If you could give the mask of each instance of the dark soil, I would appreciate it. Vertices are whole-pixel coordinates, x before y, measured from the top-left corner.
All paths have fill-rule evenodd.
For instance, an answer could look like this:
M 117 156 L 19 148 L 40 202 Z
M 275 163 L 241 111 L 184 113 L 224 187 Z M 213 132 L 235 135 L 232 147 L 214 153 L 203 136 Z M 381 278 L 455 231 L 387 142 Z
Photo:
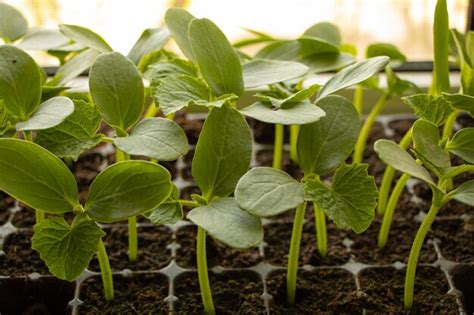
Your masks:
M 265 314 L 264 300 L 260 297 L 263 293 L 263 285 L 259 275 L 251 271 L 241 272 L 233 271 L 222 274 L 209 274 L 213 299 L 217 314 Z M 203 314 L 203 309 L 201 297 L 199 292 L 198 275 L 194 272 L 189 272 L 182 275 L 176 279 L 175 288 L 175 294 L 178 299 L 175 305 L 175 310 L 177 314 Z
M 474 266 L 462 265 L 464 266 L 456 266 L 451 272 L 453 281 L 456 288 L 462 292 L 462 300 L 464 308 L 467 314 L 474 314 L 474 285 L 473 287 L 474 279 Z
M 274 144 L 274 136 L 275 126 L 274 124 L 266 123 L 251 118 L 247 118 L 247 121 L 253 132 L 254 137 L 254 141 L 261 144 Z M 289 143 L 289 133 L 290 128 L 286 125 L 284 128 L 284 143 Z
M 172 241 L 172 233 L 166 226 L 146 227 L 142 227 L 138 228 L 138 260 L 135 262 L 130 262 L 128 256 L 128 230 L 126 226 L 121 226 L 103 230 L 108 234 L 103 238 L 108 254 L 110 263 L 113 270 L 119 271 L 125 269 L 130 269 L 135 271 L 139 270 L 143 271 L 156 270 L 163 268 L 169 264 L 171 260 L 171 252 L 167 247 Z M 90 264 L 89 269 L 96 271 L 100 271 L 98 261 L 95 256 Z
M 53 277 L 44 277 L 34 280 L 32 280 L 27 277 L 18 278 L 0 279 L 0 314 L 4 315 L 23 314 L 47 315 L 48 314 L 65 314 L 69 313 L 68 308 L 68 302 L 74 298 L 75 283 L 60 280 Z
M 470 116 L 466 114 L 461 114 L 463 115 L 459 115 L 457 119 L 457 123 L 462 127 L 460 128 L 473 127 L 474 127 L 474 119 L 470 117 Z
M 20 203 L 19 205 L 21 209 L 21 210 L 15 212 L 12 218 L 12 223 L 15 227 L 24 228 L 31 228 L 35 225 L 36 221 L 35 213 L 34 209 L 28 207 Z
M 281 271 L 275 272 L 269 275 L 267 279 L 267 287 L 268 291 L 273 297 L 270 306 L 270 314 L 277 314 L 362 314 L 363 301 L 357 292 L 354 277 L 347 271 L 340 269 L 321 269 L 312 271 L 300 271 L 298 275 L 296 297 L 296 302 L 294 306 L 287 305 L 286 276 L 285 272 Z
M 137 274 L 130 277 L 114 276 L 114 283 L 115 295 L 113 301 L 107 301 L 104 299 L 102 283 L 100 277 L 94 277 L 87 279 L 81 286 L 80 299 L 85 303 L 79 307 L 79 314 L 168 314 L 168 303 L 164 301 L 168 294 L 168 280 L 163 274 L 153 274 Z
M 439 269 L 432 267 L 423 267 L 419 266 L 417 269 L 414 292 L 415 292 L 413 309 L 410 312 L 405 310 L 403 304 L 405 269 L 399 270 L 392 268 L 370 268 L 362 271 L 359 278 L 362 291 L 367 295 L 367 301 L 365 307 L 367 314 L 458 314 L 458 307 L 454 295 L 448 295 L 449 286 L 446 278 L 443 272 Z
M 462 220 L 445 220 L 439 219 L 434 222 L 431 228 L 431 230 L 435 238 L 440 240 L 439 246 L 443 257 L 451 261 L 472 263 L 474 260 L 474 230 L 472 230 L 472 225 L 474 225 L 474 217 L 470 217 L 472 222 L 465 222 Z
M 185 114 L 180 114 L 178 113 L 175 117 L 174 121 L 181 126 L 181 127 L 185 132 L 188 138 L 189 143 L 193 145 L 197 143 L 198 138 L 204 122 L 204 120 L 198 119 L 189 120 L 187 119 Z
M 10 216 L 11 213 L 10 213 L 9 209 L 13 207 L 15 203 L 14 199 L 9 196 L 6 194 L 0 191 L 0 225 L 1 225 L 5 224 L 8 220 Z
M 297 165 L 290 161 L 289 151 L 283 151 L 282 160 L 282 169 L 296 179 L 300 180 L 304 175 Z M 272 166 L 273 160 L 273 150 L 262 150 L 257 152 L 256 157 L 257 162 L 258 166 Z
M 415 121 L 414 119 L 404 119 L 402 120 L 395 120 L 388 123 L 388 126 L 394 131 L 393 136 L 389 137 L 390 139 L 399 143 L 411 127 L 412 125 Z

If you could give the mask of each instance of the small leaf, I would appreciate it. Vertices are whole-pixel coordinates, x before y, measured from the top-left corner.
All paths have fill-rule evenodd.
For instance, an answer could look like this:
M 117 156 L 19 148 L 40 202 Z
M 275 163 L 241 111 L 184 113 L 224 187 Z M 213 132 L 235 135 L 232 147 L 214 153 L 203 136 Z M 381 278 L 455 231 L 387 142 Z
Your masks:
M 466 112 L 472 117 L 474 118 L 474 96 L 472 96 L 464 94 L 447 94 L 447 93 L 442 95 L 446 98 L 451 104 L 455 109 L 460 110 Z
M 474 164 L 474 128 L 465 128 L 460 130 L 453 136 L 452 140 L 447 143 L 446 149 L 458 156 L 464 160 L 469 163 Z
M 328 95 L 340 90 L 359 83 L 364 81 L 368 79 L 379 72 L 387 65 L 389 61 L 389 57 L 374 57 L 357 63 L 347 67 L 342 70 L 332 77 L 323 87 L 319 92 L 318 99 Z
M 244 84 L 246 89 L 282 82 L 300 77 L 306 74 L 309 68 L 303 64 L 297 62 L 259 59 L 254 59 L 243 65 L 243 76 Z
M 167 202 L 162 204 L 156 208 L 144 214 L 145 217 L 149 219 L 151 223 L 158 225 L 165 224 L 174 224 L 179 221 L 183 219 L 183 210 L 181 204 L 176 201 L 174 202 Z
M 149 65 L 144 75 L 146 79 L 152 82 L 152 84 L 161 84 L 161 81 L 169 77 L 179 75 L 187 75 L 193 77 L 197 77 L 198 75 L 196 67 L 190 62 L 186 60 L 180 59 L 170 59 L 168 60 L 162 61 Z
M 350 228 L 358 234 L 366 230 L 370 225 L 374 217 L 374 211 L 378 194 L 374 178 L 367 173 L 368 164 L 356 164 L 346 165 L 344 164 L 336 170 L 331 187 L 328 187 L 318 179 L 307 179 L 305 182 L 305 199 L 309 201 L 314 201 L 336 224 L 340 228 Z
M 247 172 L 239 181 L 235 190 L 235 200 L 240 207 L 253 215 L 260 217 L 265 217 L 274 216 L 296 207 L 304 202 L 304 188 L 302 184 L 283 171 L 268 167 L 256 167 Z
M 328 96 L 319 100 L 317 104 L 327 115 L 318 121 L 310 124 L 303 125 L 299 132 L 297 145 L 298 159 L 301 168 L 306 175 L 312 174 L 325 175 L 333 171 L 344 161 L 348 158 L 354 147 L 358 137 L 360 126 L 360 122 L 359 115 L 352 104 L 344 98 L 340 96 Z
M 245 249 L 257 246 L 263 241 L 263 229 L 261 219 L 248 213 L 240 208 L 233 198 L 225 197 L 216 200 L 206 206 L 195 208 L 188 213 L 187 218 L 202 228 L 214 238 L 233 248 L 240 249 Z
M 178 8 L 171 8 L 166 11 L 165 20 L 166 24 L 174 38 L 179 47 L 185 56 L 190 60 L 194 62 L 195 60 L 193 50 L 190 43 L 188 30 L 191 22 L 195 17 L 185 10 Z
M 45 149 L 34 143 L 22 140 L 14 139 L 0 139 L 0 180 L 0 189 L 20 201 L 35 209 L 43 210 L 49 213 L 63 213 L 72 211 L 75 206 L 78 205 L 78 192 L 76 182 L 74 177 L 67 167 L 61 160 Z
M 168 29 L 164 28 L 153 28 L 144 30 L 140 37 L 134 45 L 131 50 L 128 54 L 128 58 L 137 65 L 143 57 L 153 51 L 161 49 L 168 41 L 170 37 L 170 33 Z
M 12 114 L 24 120 L 28 119 L 31 114 L 38 108 L 41 95 L 41 78 L 39 68 L 33 59 L 26 53 L 22 50 L 12 46 L 6 45 L 0 45 L 0 100 L 3 100 L 6 107 Z
M 41 258 L 46 264 L 50 272 L 56 277 L 63 280 L 72 281 L 76 280 L 82 273 L 89 264 L 92 257 L 98 250 L 98 244 L 100 240 L 105 234 L 94 221 L 85 220 L 75 225 L 70 226 L 63 218 L 53 217 L 39 223 L 34 226 L 34 235 L 32 239 L 32 248 L 39 252 Z
M 91 97 L 96 105 L 104 120 L 113 127 L 117 127 L 125 131 L 137 122 L 143 110 L 144 104 L 144 90 L 143 81 L 139 71 L 131 60 L 119 53 L 114 52 L 112 53 L 105 53 L 98 57 L 91 68 L 89 81 Z
M 301 57 L 300 56 L 301 47 L 300 43 L 296 40 L 282 40 L 273 42 L 266 46 L 258 52 L 255 56 L 255 58 L 264 59 L 282 60 L 291 61 L 300 61 Z
M 101 136 L 96 134 L 101 122 L 101 118 L 96 108 L 92 104 L 78 100 L 74 100 L 75 111 L 60 124 L 53 128 L 38 132 L 35 142 L 61 158 L 71 158 L 75 161 L 84 150 L 96 146 L 101 140 Z
M 407 59 L 405 55 L 401 52 L 399 50 L 395 45 L 388 43 L 375 43 L 368 46 L 366 53 L 366 57 L 369 58 L 380 56 L 388 56 L 390 59 L 390 67 L 397 67 L 406 62 Z
M 171 182 L 171 176 L 165 168 L 155 163 L 135 160 L 137 161 L 131 161 L 119 162 L 108 167 L 98 175 L 92 183 L 89 189 L 89 195 L 85 207 L 86 213 L 96 221 L 109 223 L 124 220 L 142 213 L 149 211 L 158 206 L 166 200 L 172 192 L 173 186 Z
M 6 39 L 8 41 L 12 42 L 20 38 L 26 34 L 28 29 L 28 25 L 27 21 L 20 11 L 11 6 L 7 4 L 2 2 L 0 5 L 0 38 Z
M 314 84 L 309 87 L 301 90 L 283 99 L 276 98 L 263 95 L 255 95 L 263 100 L 271 103 L 271 105 L 277 108 L 281 108 L 285 109 L 293 106 L 298 103 L 302 102 L 311 97 L 320 89 L 320 85 Z
M 395 142 L 383 139 L 375 142 L 374 148 L 380 159 L 387 164 L 391 166 L 397 170 L 410 175 L 410 176 L 418 178 L 426 182 L 431 185 L 436 186 L 427 170 L 418 164 L 416 163 L 415 159 L 397 144 Z
M 451 104 L 441 96 L 437 96 L 426 94 L 418 94 L 405 97 L 401 99 L 414 111 L 417 116 L 434 124 L 440 126 L 444 124 L 447 119 L 453 111 Z
M 413 126 L 413 138 L 414 148 L 416 152 L 421 154 L 425 158 L 430 162 L 426 166 L 427 168 L 431 164 L 437 169 L 447 168 L 451 166 L 449 154 L 443 150 L 443 149 L 440 145 L 440 141 L 439 128 L 434 124 L 424 120 L 417 120 Z M 436 173 L 438 171 L 433 169 L 431 170 Z
M 335 54 L 331 53 L 332 54 L 317 54 L 305 57 L 299 61 L 306 65 L 310 68 L 308 72 L 314 74 L 322 73 L 323 72 L 336 71 L 344 68 L 354 63 L 355 61 L 354 57 L 350 54 L 344 53 Z
M 51 98 L 41 104 L 38 109 L 27 121 L 18 123 L 17 122 L 16 127 L 17 131 L 36 130 L 42 130 L 51 128 L 56 126 L 60 124 L 69 116 L 74 112 L 74 105 L 72 101 L 67 97 L 59 96 Z
M 251 131 L 247 123 L 240 113 L 226 105 L 221 108 L 213 108 L 206 120 L 202 129 L 196 148 L 192 164 L 192 174 L 194 179 L 204 196 L 208 201 L 217 196 L 222 197 L 227 196 L 233 192 L 236 185 L 241 176 L 246 173 L 249 167 L 252 153 L 252 136 Z
M 163 118 L 149 118 L 141 121 L 136 125 L 130 135 L 126 137 L 119 137 L 114 140 L 115 145 L 121 150 L 129 154 L 146 156 L 161 161 L 172 161 L 187 153 L 189 149 L 187 138 L 183 130 L 173 121 Z
M 55 75 L 48 83 L 50 85 L 56 84 L 57 85 L 61 85 L 65 84 L 69 82 L 83 73 L 88 70 L 100 54 L 100 52 L 94 49 L 86 49 L 67 61 L 66 63 L 59 67 Z
M 322 39 L 327 42 L 337 47 L 341 45 L 341 35 L 339 30 L 337 26 L 331 23 L 327 22 L 321 22 L 312 26 L 305 31 L 303 35 L 309 37 L 317 38 Z
M 60 47 L 69 43 L 69 39 L 62 35 L 58 30 L 42 29 L 35 29 L 25 35 L 25 36 L 17 46 L 22 49 L 29 50 L 44 50 L 44 51 Z
M 326 41 L 326 40 L 314 37 L 306 36 L 305 35 L 297 39 L 301 47 L 299 53 L 302 58 L 313 55 L 322 54 L 337 54 L 339 51 L 339 47 L 330 42 Z
M 261 102 L 258 102 L 251 105 L 240 110 L 242 114 L 256 119 L 260 121 L 274 124 L 295 125 L 302 125 L 314 122 L 325 116 L 324 112 L 322 109 L 308 101 L 299 102 L 288 108 L 280 108 L 274 109 Z
M 194 19 L 189 26 L 189 39 L 195 58 L 195 60 L 205 80 L 213 90 L 217 96 L 232 93 L 239 96 L 243 93 L 244 88 L 241 63 L 234 49 L 220 29 L 214 23 L 207 19 Z
M 454 199 L 458 201 L 466 204 L 470 206 L 474 206 L 474 180 L 470 180 L 463 183 L 456 188 L 456 189 L 449 193 L 450 196 Z
M 62 34 L 74 41 L 87 47 L 95 49 L 103 53 L 114 51 L 102 37 L 91 30 L 87 28 L 80 26 L 76 25 L 60 24 L 59 28 Z

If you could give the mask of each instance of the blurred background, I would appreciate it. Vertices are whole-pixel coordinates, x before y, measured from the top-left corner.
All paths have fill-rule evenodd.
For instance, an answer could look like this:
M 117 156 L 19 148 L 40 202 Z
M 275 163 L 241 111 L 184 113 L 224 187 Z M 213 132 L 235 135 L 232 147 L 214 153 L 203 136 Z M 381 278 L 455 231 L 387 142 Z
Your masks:
M 250 36 L 243 28 L 248 28 L 267 33 L 280 38 L 294 38 L 303 33 L 306 28 L 319 21 L 329 21 L 339 25 L 343 35 L 343 42 L 354 44 L 358 47 L 359 57 L 363 56 L 367 45 L 374 42 L 390 42 L 399 47 L 401 51 L 407 55 L 409 61 L 424 61 L 432 59 L 432 28 L 435 0 L 237 0 L 182 0 L 178 1 L 162 0 L 5 0 L 5 2 L 19 9 L 27 18 L 31 27 L 55 28 L 59 23 L 78 24 L 92 29 L 104 37 L 116 51 L 127 53 L 141 33 L 146 28 L 162 26 L 165 11 L 168 7 L 175 6 L 186 8 L 197 17 L 206 17 L 214 21 L 226 34 L 232 42 Z M 464 31 L 468 25 L 468 12 L 470 0 L 447 0 L 451 27 Z M 38 57 L 43 66 L 57 66 L 57 59 L 43 55 Z

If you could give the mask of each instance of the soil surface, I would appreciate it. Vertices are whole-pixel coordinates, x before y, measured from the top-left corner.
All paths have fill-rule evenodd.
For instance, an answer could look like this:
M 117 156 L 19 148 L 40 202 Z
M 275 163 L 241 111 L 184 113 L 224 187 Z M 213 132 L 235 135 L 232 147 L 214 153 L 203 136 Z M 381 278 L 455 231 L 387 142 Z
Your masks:
M 462 300 L 465 311 L 469 314 L 474 314 L 474 285 L 473 287 L 474 279 L 474 266 L 469 266 L 466 265 L 462 266 L 457 266 L 451 271 L 453 281 L 456 288 L 461 291 L 463 295 Z
M 470 217 L 470 221 L 456 220 L 445 220 L 439 219 L 434 222 L 431 228 L 432 233 L 436 239 L 440 240 L 439 245 L 441 253 L 444 258 L 452 261 L 470 263 L 474 262 L 474 217 Z

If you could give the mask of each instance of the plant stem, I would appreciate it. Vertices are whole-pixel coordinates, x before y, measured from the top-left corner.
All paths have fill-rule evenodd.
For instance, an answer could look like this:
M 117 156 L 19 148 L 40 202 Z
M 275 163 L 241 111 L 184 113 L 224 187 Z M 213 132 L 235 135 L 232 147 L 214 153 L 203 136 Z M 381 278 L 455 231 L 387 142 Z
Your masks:
M 137 225 L 137 221 L 136 216 L 135 216 L 128 218 L 128 231 L 129 253 L 129 260 L 133 262 L 137 260 L 138 254 L 138 244 Z
M 400 178 L 397 183 L 393 190 L 386 208 L 384 214 L 384 215 L 378 237 L 378 246 L 381 250 L 386 245 L 390 229 L 395 208 L 398 203 L 399 198 L 401 194 L 405 187 L 406 183 L 409 179 L 411 175 L 404 173 Z
M 298 163 L 297 146 L 298 136 L 300 128 L 300 126 L 298 125 L 291 125 L 290 128 L 290 158 L 294 163 Z
M 189 200 L 185 200 L 181 199 L 178 202 L 183 206 L 185 206 L 195 208 L 200 206 L 197 202 Z
M 156 116 L 159 110 L 159 106 L 157 106 L 156 107 L 155 102 L 152 102 L 148 108 L 146 113 L 145 114 L 145 118 L 151 118 Z
M 40 222 L 44 221 L 45 217 L 45 215 L 43 211 L 35 209 L 36 224 L 40 223 Z
M 287 275 L 287 300 L 288 304 L 292 305 L 295 303 L 296 287 L 297 274 L 298 268 L 298 264 L 300 248 L 304 218 L 306 207 L 306 201 L 296 208 L 295 217 L 293 224 L 292 234 L 291 238 L 288 258 Z
M 363 155 L 366 145 L 367 140 L 375 120 L 385 106 L 386 102 L 388 98 L 388 94 L 384 93 L 379 99 L 366 118 L 359 135 L 355 148 L 353 156 L 353 163 L 358 163 L 362 162 Z
M 197 262 L 198 276 L 201 294 L 202 300 L 206 314 L 210 315 L 214 315 L 215 312 L 208 274 L 207 262 L 206 251 L 206 234 L 205 230 L 198 226 L 197 239 L 197 250 L 196 248 Z
M 318 251 L 321 257 L 326 258 L 328 245 L 327 244 L 327 234 L 326 219 L 324 211 L 315 203 L 313 203 L 314 208 L 315 212 L 315 218 L 316 234 Z
M 439 210 L 443 205 L 441 201 L 440 193 L 434 191 L 432 205 L 422 223 L 415 237 L 410 253 L 408 261 L 405 281 L 404 300 L 404 304 L 406 309 L 411 309 L 413 303 L 414 285 L 416 269 L 417 264 L 420 252 L 426 236 Z
M 377 212 L 379 215 L 383 215 L 385 211 L 392 183 L 395 174 L 395 170 L 392 166 L 387 165 L 383 175 L 382 181 L 380 186 L 378 203 L 377 208 Z M 402 139 L 399 144 L 403 149 L 407 149 L 411 143 L 412 139 L 412 129 L 409 130 Z
M 355 108 L 359 114 L 359 116 L 362 116 L 363 106 L 363 88 L 361 85 L 357 85 L 355 88 L 354 92 L 353 103 Z
M 450 115 L 447 119 L 444 125 L 442 135 L 442 142 L 445 141 L 446 141 L 451 137 L 453 130 L 454 124 L 456 120 L 457 116 L 457 111 L 452 112 Z
M 283 141 L 284 143 L 284 126 L 280 124 L 275 124 L 274 146 L 273 162 L 272 167 L 276 169 L 281 169 L 282 167 Z
M 101 276 L 103 284 L 105 299 L 108 300 L 112 300 L 114 297 L 114 289 L 112 272 L 110 266 L 109 260 L 104 244 L 102 240 L 100 240 L 99 243 L 97 255 L 101 272 Z

